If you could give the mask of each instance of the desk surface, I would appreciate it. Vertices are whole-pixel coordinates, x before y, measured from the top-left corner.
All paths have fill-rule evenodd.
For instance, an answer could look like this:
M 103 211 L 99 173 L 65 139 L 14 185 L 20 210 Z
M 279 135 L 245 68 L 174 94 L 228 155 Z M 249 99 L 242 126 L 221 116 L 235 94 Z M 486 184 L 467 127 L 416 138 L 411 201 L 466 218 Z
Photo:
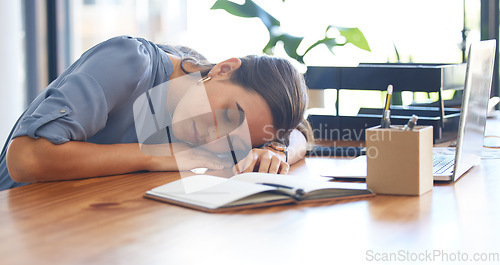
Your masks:
M 500 262 L 500 179 L 498 159 L 483 159 L 480 164 L 455 183 L 436 183 L 432 192 L 419 196 L 394 196 L 380 195 L 370 198 L 300 206 L 296 205 L 279 206 L 217 214 L 204 213 L 143 198 L 144 191 L 181 177 L 178 173 L 141 173 L 81 180 L 34 184 L 0 192 L 0 264 L 213 264 L 332 264 L 336 261 L 344 261 L 338 264 L 356 264 L 387 259 L 402 261 L 450 261 L 479 259 Z M 291 173 L 315 175 L 316 169 L 309 166 L 322 161 L 327 164 L 332 158 L 309 157 L 293 166 Z M 499 133 L 497 117 L 488 128 Z M 469 264 L 490 264 L 485 262 Z

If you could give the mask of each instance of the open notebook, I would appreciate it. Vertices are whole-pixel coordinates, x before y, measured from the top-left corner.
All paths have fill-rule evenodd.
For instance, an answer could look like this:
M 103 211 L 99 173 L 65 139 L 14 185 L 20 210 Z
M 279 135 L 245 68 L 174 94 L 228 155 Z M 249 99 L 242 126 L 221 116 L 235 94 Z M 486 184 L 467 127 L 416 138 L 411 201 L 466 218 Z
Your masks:
M 196 175 L 180 179 L 152 189 L 146 192 L 145 197 L 156 200 L 208 212 L 218 212 L 231 210 L 251 208 L 282 204 L 338 200 L 340 199 L 373 196 L 372 192 L 366 188 L 366 183 L 342 183 L 323 181 L 301 176 L 272 174 L 252 172 L 239 174 L 230 178 L 226 178 L 208 175 Z

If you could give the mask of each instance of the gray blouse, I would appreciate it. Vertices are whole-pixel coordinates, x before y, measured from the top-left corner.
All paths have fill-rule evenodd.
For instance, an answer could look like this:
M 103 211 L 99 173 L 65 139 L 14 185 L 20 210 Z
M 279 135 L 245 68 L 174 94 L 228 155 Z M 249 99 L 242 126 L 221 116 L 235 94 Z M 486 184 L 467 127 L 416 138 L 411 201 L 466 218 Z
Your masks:
M 56 144 L 62 144 L 69 141 L 85 141 L 100 144 L 127 143 L 133 143 L 138 141 L 134 123 L 133 103 L 139 96 L 154 87 L 167 82 L 173 71 L 173 66 L 166 53 L 153 43 L 144 39 L 121 36 L 108 40 L 97 45 L 86 52 L 73 64 L 44 90 L 29 106 L 19 119 L 8 138 L 7 144 L 15 137 L 26 136 L 34 138 L 42 137 Z M 25 185 L 28 183 L 17 183 L 12 180 L 6 166 L 6 143 L 0 155 L 0 190 Z

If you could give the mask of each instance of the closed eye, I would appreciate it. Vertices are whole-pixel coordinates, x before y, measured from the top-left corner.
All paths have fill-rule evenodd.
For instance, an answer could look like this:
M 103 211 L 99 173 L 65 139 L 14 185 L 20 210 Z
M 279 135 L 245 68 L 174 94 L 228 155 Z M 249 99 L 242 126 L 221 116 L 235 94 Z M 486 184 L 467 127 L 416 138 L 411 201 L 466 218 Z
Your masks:
M 240 113 L 238 123 L 239 124 L 241 125 L 242 124 L 245 117 L 245 113 L 244 111 L 238 103 L 236 103 L 237 108 L 239 111 L 239 115 Z
M 227 107 L 224 111 L 224 119 L 225 119 L 227 123 L 232 123 L 235 117 L 235 111 L 228 108 Z M 238 119 L 236 124 L 241 125 L 244 119 L 245 115 L 243 110 L 239 104 L 237 102 L 236 104 L 238 111 Z

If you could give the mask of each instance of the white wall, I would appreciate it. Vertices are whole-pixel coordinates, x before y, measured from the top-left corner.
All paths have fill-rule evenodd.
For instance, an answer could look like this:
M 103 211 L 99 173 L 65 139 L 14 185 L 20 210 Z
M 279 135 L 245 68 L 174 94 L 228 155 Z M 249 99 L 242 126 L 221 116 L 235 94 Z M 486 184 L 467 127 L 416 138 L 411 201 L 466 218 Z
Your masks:
M 22 16 L 21 1 L 17 0 L 11 1 L 0 1 L 0 34 L 2 37 L 2 41 L 0 41 L 0 151 L 11 129 L 17 119 L 24 109 L 25 86 L 24 77 L 24 58 L 23 54 L 24 42 L 24 32 L 22 28 Z

